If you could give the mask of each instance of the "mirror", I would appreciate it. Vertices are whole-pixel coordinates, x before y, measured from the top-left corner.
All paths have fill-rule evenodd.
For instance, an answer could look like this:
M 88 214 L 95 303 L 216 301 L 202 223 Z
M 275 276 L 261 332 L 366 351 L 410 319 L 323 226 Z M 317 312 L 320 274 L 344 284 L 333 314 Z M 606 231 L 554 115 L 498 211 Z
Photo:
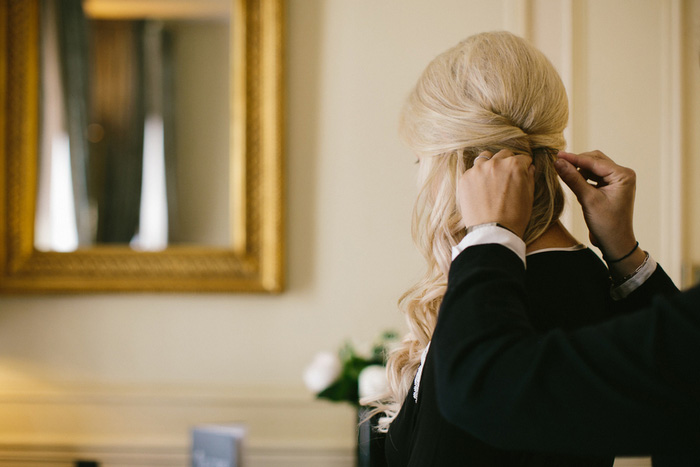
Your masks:
M 0 213 L 2 217 L 0 290 L 8 293 L 118 291 L 224 291 L 277 292 L 282 289 L 282 27 L 282 0 L 208 0 L 194 4 L 180 0 L 154 0 L 128 3 L 109 0 L 83 0 L 84 27 L 90 34 L 83 54 L 70 53 L 78 27 L 54 27 L 56 18 L 66 14 L 66 2 L 56 11 L 46 7 L 50 0 L 1 0 L 0 23 L 5 57 L 0 75 L 6 89 L 1 120 L 3 144 Z M 128 59 L 144 64 L 135 75 L 117 71 L 113 64 Z M 132 49 L 111 42 L 117 36 L 129 38 Z M 91 53 L 97 43 L 117 54 Z M 63 63 L 83 64 L 68 73 Z
M 40 118 L 38 182 L 34 242 L 38 250 L 67 252 L 96 245 L 120 244 L 144 251 L 159 251 L 170 245 L 186 244 L 227 248 L 233 241 L 230 227 L 229 138 L 230 0 L 211 0 L 211 8 L 186 13 L 161 0 L 142 2 L 139 9 L 113 9 L 113 0 L 40 0 Z

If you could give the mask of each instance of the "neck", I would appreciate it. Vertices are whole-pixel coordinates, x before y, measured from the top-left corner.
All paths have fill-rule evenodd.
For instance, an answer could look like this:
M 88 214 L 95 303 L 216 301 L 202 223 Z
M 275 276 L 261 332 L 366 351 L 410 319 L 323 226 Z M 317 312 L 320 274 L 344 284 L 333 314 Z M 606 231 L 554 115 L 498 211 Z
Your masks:
M 526 251 L 528 254 L 539 250 L 551 248 L 566 248 L 578 245 L 580 242 L 574 237 L 568 231 L 559 221 L 556 221 L 538 238 L 527 246 Z

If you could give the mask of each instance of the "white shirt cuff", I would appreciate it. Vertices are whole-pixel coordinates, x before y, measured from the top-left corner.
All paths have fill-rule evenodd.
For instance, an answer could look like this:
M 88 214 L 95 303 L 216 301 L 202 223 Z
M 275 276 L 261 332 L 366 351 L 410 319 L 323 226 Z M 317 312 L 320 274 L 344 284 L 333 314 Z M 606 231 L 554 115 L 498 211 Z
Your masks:
M 619 285 L 612 288 L 610 293 L 614 300 L 620 300 L 625 298 L 643 284 L 655 271 L 657 267 L 657 263 L 653 258 L 649 257 L 636 274 L 634 274 L 631 278 Z
M 499 244 L 508 248 L 519 256 L 522 261 L 524 266 L 526 265 L 526 246 L 524 241 L 512 232 L 504 228 L 494 225 L 479 228 L 474 230 L 465 236 L 460 243 L 452 248 L 452 258 L 453 260 L 463 251 L 467 248 L 473 246 L 487 244 Z

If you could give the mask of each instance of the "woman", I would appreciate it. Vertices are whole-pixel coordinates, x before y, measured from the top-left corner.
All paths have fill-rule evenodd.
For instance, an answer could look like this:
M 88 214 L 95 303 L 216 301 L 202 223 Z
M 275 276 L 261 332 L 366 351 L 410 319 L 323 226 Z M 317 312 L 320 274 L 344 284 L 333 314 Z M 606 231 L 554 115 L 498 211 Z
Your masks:
M 403 295 L 399 304 L 410 328 L 401 345 L 388 359 L 390 394 L 373 404 L 386 416 L 380 420 L 380 429 L 387 431 L 386 446 L 387 461 L 390 466 L 581 466 L 612 466 L 613 458 L 588 458 L 505 451 L 486 444 L 450 424 L 441 415 L 437 407 L 433 357 L 429 346 L 446 286 L 453 250 L 465 234 L 456 197 L 457 181 L 461 174 L 472 167 L 478 156 L 489 157 L 501 150 L 531 154 L 536 169 L 533 214 L 524 236 L 527 246 L 528 302 L 532 322 L 540 331 L 557 327 L 570 329 L 602 321 L 623 309 L 624 302 L 612 302 L 607 268 L 592 251 L 579 243 L 558 221 L 564 205 L 564 197 L 553 165 L 557 152 L 565 147 L 563 134 L 568 118 L 567 96 L 559 76 L 544 55 L 521 38 L 506 32 L 493 32 L 472 36 L 434 59 L 426 69 L 409 97 L 401 118 L 402 135 L 418 157 L 421 186 L 414 213 L 413 235 L 428 264 L 426 275 Z M 565 313 L 561 303 L 569 304 Z

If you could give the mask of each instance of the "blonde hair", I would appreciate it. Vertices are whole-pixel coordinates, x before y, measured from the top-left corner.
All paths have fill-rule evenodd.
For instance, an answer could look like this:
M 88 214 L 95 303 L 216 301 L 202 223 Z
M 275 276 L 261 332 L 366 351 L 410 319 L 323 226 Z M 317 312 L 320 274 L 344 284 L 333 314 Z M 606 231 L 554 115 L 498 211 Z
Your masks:
M 564 198 L 553 164 L 557 152 L 566 146 L 563 134 L 568 118 L 568 104 L 564 87 L 555 69 L 542 53 L 523 39 L 507 32 L 490 32 L 472 36 L 435 58 L 427 67 L 407 101 L 401 115 L 400 127 L 403 138 L 419 158 L 421 188 L 414 208 L 413 225 L 414 240 L 427 262 L 426 275 L 400 298 L 399 307 L 405 316 L 409 329 L 398 348 L 393 351 L 388 360 L 389 393 L 371 402 L 376 413 L 386 412 L 380 423 L 380 430 L 385 431 L 396 416 L 413 382 L 423 352 L 432 337 L 451 262 L 451 248 L 463 238 L 464 230 L 456 195 L 457 181 L 462 173 L 471 167 L 476 156 L 485 149 L 495 153 L 502 149 L 531 154 L 536 168 L 533 214 L 524 236 L 525 243 L 533 242 L 558 220 L 564 205 Z

